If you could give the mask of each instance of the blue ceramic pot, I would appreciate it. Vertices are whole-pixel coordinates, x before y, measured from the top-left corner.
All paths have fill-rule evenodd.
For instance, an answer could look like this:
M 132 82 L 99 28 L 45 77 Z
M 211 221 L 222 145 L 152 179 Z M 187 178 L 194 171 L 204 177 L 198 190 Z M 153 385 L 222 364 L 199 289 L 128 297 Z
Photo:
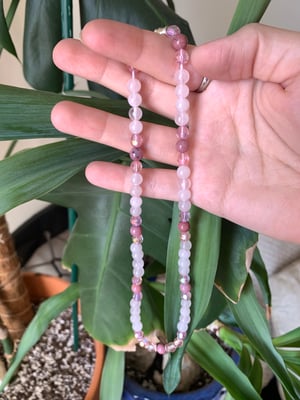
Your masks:
M 224 388 L 218 382 L 214 381 L 202 388 L 198 390 L 187 393 L 176 393 L 169 395 L 162 393 L 148 390 L 142 387 L 138 384 L 130 379 L 126 379 L 124 387 L 123 395 L 122 400 L 219 400 L 224 393 Z

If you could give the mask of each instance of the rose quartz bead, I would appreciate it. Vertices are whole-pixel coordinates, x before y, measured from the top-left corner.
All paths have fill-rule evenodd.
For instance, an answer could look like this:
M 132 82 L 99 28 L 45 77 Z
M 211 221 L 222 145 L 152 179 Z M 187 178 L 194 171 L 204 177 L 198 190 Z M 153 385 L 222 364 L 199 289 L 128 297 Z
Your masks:
M 179 179 L 187 179 L 190 175 L 191 172 L 189 167 L 187 166 L 179 166 L 177 169 L 177 175 Z
M 179 167 L 181 165 L 188 165 L 189 163 L 190 158 L 188 154 L 189 153 L 180 153 L 178 157 L 178 163 Z
M 175 76 L 175 78 L 177 82 L 182 83 L 187 83 L 189 80 L 190 76 L 189 72 L 185 69 L 184 68 L 180 68 L 176 71 Z
M 131 287 L 131 291 L 134 293 L 141 293 L 141 285 L 133 284 Z
M 176 143 L 176 148 L 178 152 L 183 153 L 187 152 L 189 147 L 188 142 L 187 140 L 181 139 Z
M 130 119 L 133 120 L 140 120 L 142 117 L 143 113 L 141 108 L 139 107 L 132 107 L 131 109 L 130 107 L 128 114 Z
M 128 102 L 132 107 L 136 107 L 140 106 L 142 102 L 142 98 L 140 94 L 138 93 L 131 93 L 128 97 Z
M 181 97 L 186 98 L 189 94 L 189 88 L 186 84 L 180 83 L 176 86 L 175 91 L 177 97 Z
M 180 139 L 187 139 L 189 136 L 189 128 L 186 126 L 179 126 L 177 129 L 177 137 Z
M 129 80 L 128 84 L 128 88 L 130 92 L 139 92 L 141 88 L 141 84 L 140 80 L 136 79 L 137 78 L 133 78 Z
M 137 120 L 132 120 L 129 125 L 129 131 L 133 134 L 140 134 L 143 130 L 143 123 L 141 121 Z
M 133 172 L 140 172 L 142 169 L 142 164 L 139 160 L 135 160 L 131 162 L 130 167 Z
M 179 222 L 178 225 L 178 230 L 181 232 L 187 232 L 189 230 L 190 226 L 191 225 L 187 222 Z
M 138 160 L 138 161 L 142 159 L 143 155 L 142 149 L 138 147 L 133 147 L 131 151 L 130 152 L 130 156 L 131 160 Z
M 166 30 L 166 34 L 168 37 L 172 37 L 177 35 L 181 33 L 180 28 L 178 26 L 174 25 L 169 25 L 171 26 L 167 26 Z
M 158 346 L 157 347 L 156 350 L 157 348 L 157 353 L 162 355 L 165 354 L 166 350 L 165 347 L 166 346 L 160 343 L 156 345 Z
M 142 135 L 136 134 L 135 134 L 131 136 L 131 142 L 132 146 L 137 147 L 141 147 L 143 143 L 143 139 Z
M 172 42 L 171 41 L 172 47 L 176 50 L 185 49 L 187 45 L 188 41 L 187 42 L 187 37 L 183 34 L 180 33 L 173 37 Z
M 176 61 L 179 63 L 184 65 L 188 63 L 189 59 L 189 55 L 187 51 L 183 49 L 181 49 L 176 52 Z

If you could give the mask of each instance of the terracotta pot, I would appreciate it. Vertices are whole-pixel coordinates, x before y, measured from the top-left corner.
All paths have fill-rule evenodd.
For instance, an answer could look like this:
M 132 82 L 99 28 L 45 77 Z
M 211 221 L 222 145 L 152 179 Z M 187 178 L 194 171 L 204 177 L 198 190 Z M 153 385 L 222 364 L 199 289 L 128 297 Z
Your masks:
M 23 275 L 25 283 L 29 291 L 30 297 L 33 302 L 38 301 L 42 299 L 48 298 L 61 292 L 66 289 L 69 284 L 68 282 L 58 277 L 39 274 L 29 272 L 25 272 Z M 96 356 L 96 361 L 94 367 L 93 375 L 91 381 L 89 389 L 84 399 L 85 400 L 99 400 L 99 388 L 104 359 L 105 350 L 103 344 L 97 341 L 94 341 Z

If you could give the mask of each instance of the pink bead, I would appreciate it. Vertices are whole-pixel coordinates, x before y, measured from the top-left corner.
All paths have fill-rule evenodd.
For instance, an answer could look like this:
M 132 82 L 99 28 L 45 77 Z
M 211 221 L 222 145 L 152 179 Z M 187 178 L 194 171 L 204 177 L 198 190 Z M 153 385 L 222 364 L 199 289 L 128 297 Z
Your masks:
M 131 136 L 131 142 L 132 146 L 137 147 L 141 147 L 143 143 L 143 138 L 142 136 L 138 134 L 135 134 Z
M 176 144 L 176 148 L 178 152 L 183 153 L 187 152 L 189 147 L 188 141 L 183 139 L 180 139 Z
M 190 213 L 188 212 L 180 212 L 179 217 L 182 222 L 188 222 L 190 218 Z
M 135 160 L 131 162 L 130 167 L 133 172 L 139 172 L 141 171 L 143 167 L 141 162 L 139 160 Z
M 172 42 L 172 47 L 176 50 L 185 49 L 187 45 L 188 41 L 187 42 L 187 37 L 183 34 L 180 33 L 173 37 Z
M 131 151 L 130 152 L 130 156 L 131 160 L 138 160 L 138 161 L 142 159 L 143 155 L 142 149 L 137 147 L 133 147 Z
M 189 60 L 189 55 L 187 51 L 183 49 L 181 49 L 176 52 L 176 61 L 181 64 L 187 64 Z
M 133 284 L 131 287 L 131 291 L 136 294 L 142 293 L 141 292 L 141 285 L 139 285 Z
M 142 220 L 141 216 L 137 216 L 135 217 L 131 217 L 130 220 L 131 225 L 136 226 L 140 226 L 142 224 Z
M 186 126 L 179 126 L 177 129 L 177 137 L 180 139 L 187 139 L 189 136 L 189 128 Z
M 165 354 L 166 351 L 165 346 L 165 345 L 160 343 L 158 344 L 157 345 L 157 349 L 156 347 L 157 353 L 162 355 Z
M 181 293 L 187 294 L 188 293 L 191 291 L 191 285 L 188 283 L 181 283 L 180 288 Z
M 178 230 L 183 233 L 184 232 L 185 232 L 189 231 L 190 227 L 190 226 L 189 222 L 179 222 L 178 225 Z
M 178 165 L 180 166 L 184 165 L 188 165 L 190 160 L 189 155 L 186 153 L 180 153 L 178 157 Z
M 137 237 L 137 238 L 141 236 L 142 232 L 142 230 L 140 226 L 131 226 L 130 231 L 131 236 L 136 237 Z
M 166 34 L 168 37 L 172 37 L 177 35 L 181 33 L 180 28 L 178 26 L 174 25 L 171 25 L 166 28 Z
M 142 281 L 142 278 L 138 277 L 133 277 L 132 280 L 132 284 L 139 285 L 141 285 Z

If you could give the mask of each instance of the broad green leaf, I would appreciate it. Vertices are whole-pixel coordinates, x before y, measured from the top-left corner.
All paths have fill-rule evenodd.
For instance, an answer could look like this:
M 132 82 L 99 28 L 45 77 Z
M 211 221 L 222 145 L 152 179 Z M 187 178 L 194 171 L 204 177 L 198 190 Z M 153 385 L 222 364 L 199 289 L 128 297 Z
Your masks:
M 131 279 L 132 271 L 129 247 L 131 242 L 129 231 L 129 196 L 121 193 L 107 191 L 88 184 L 80 173 L 48 195 L 43 199 L 72 208 L 77 211 L 78 217 L 75 225 L 64 256 L 64 263 L 69 266 L 73 264 L 77 265 L 79 269 L 80 294 L 83 320 L 85 327 L 92 336 L 108 345 L 114 344 L 125 345 L 133 336 L 129 320 L 129 304 L 131 296 Z M 167 243 L 172 212 L 172 206 L 169 202 L 144 198 L 143 206 L 144 213 L 143 222 L 144 250 L 147 255 L 165 264 Z M 163 296 L 145 283 L 142 310 L 142 317 L 145 333 L 162 327 Z
M 128 104 L 126 100 L 121 101 L 96 98 L 86 98 L 75 96 L 67 96 L 48 92 L 25 89 L 4 85 L 0 85 L 0 140 L 8 140 L 34 138 L 61 138 L 66 136 L 54 129 L 51 123 L 50 118 L 51 111 L 54 105 L 60 101 L 65 100 L 73 101 L 79 103 L 126 117 L 128 116 Z M 144 110 L 144 120 L 164 125 L 172 125 L 171 121 L 154 113 Z
M 299 327 L 282 335 L 275 338 L 273 338 L 273 344 L 277 347 L 300 347 L 300 327 Z
M 191 232 L 193 245 L 191 259 L 191 281 L 194 288 L 192 292 L 192 303 L 191 320 L 187 339 L 184 341 L 187 343 L 194 329 L 199 326 L 202 322 L 209 323 L 208 318 L 212 317 L 211 313 L 206 313 L 207 309 L 210 304 L 210 312 L 214 305 L 209 303 L 214 289 L 214 283 L 219 254 L 220 239 L 221 219 L 196 207 L 192 207 L 191 214 Z M 178 317 L 173 317 L 179 315 L 180 301 L 180 294 L 178 286 L 179 277 L 177 269 L 179 244 L 177 224 L 178 224 L 178 207 L 175 203 L 174 209 L 168 249 L 165 306 L 165 328 L 169 340 L 173 340 L 176 334 Z M 181 360 L 185 349 L 185 345 L 172 354 L 164 373 L 164 388 L 170 394 L 177 386 L 180 378 Z M 219 298 L 216 298 L 218 304 L 220 304 Z M 221 312 L 221 307 L 215 309 Z
M 253 385 L 256 390 L 260 393 L 262 389 L 263 381 L 263 370 L 262 365 L 258 357 L 255 357 L 253 363 L 251 371 L 249 375 L 249 379 L 250 381 Z
M 259 400 L 261 398 L 254 388 L 249 380 L 239 369 L 232 359 L 212 337 L 205 331 L 199 331 L 193 335 L 188 345 L 187 350 L 193 359 L 206 370 L 209 374 L 226 388 L 235 400 Z
M 125 359 L 125 353 L 121 351 L 115 351 L 109 347 L 106 353 L 104 367 L 102 372 L 100 390 L 100 399 L 103 400 L 121 399 L 123 390 L 124 381 Z
M 36 89 L 57 92 L 62 91 L 62 72 L 54 64 L 52 60 L 52 55 L 53 49 L 57 42 L 62 39 L 61 20 L 61 6 L 60 1 L 54 0 L 41 1 L 39 0 L 27 0 L 26 3 L 23 52 L 23 70 L 25 78 L 30 85 Z
M 238 353 L 242 355 L 242 354 L 244 347 L 242 335 L 238 332 L 226 326 L 221 326 L 218 332 L 218 335 L 221 340 L 228 346 L 232 348 Z
M 259 22 L 267 8 L 271 0 L 239 0 L 238 4 L 237 6 L 228 31 L 228 35 L 236 31 L 246 24 L 255 22 Z
M 291 381 L 291 379 L 282 358 L 273 345 L 268 325 L 262 309 L 257 300 L 250 277 L 249 276 L 239 301 L 236 305 L 230 302 L 229 305 L 239 326 L 247 337 L 252 347 L 257 351 L 259 355 L 270 367 L 292 398 L 296 400 L 298 395 L 295 390 Z
M 0 194 L 1 198 L 0 207 L 0 214 L 2 214 L 18 205 L 41 196 L 52 190 L 60 185 L 86 166 L 88 162 L 98 159 L 104 159 L 112 161 L 118 159 L 122 153 L 114 149 L 76 138 L 72 138 L 57 142 L 22 151 L 12 156 L 5 159 L 0 162 Z
M 126 23 L 137 26 L 141 28 L 153 31 L 155 29 L 159 27 L 174 24 L 180 26 L 183 32 L 188 36 L 190 43 L 195 43 L 188 24 L 184 19 L 175 14 L 173 10 L 160 0 L 88 0 L 90 1 L 80 0 L 81 24 L 83 26 L 89 21 L 98 18 L 110 19 Z M 119 97 L 119 96 L 103 87 L 93 82 L 89 82 L 89 87 L 94 90 L 103 92 L 108 96 L 112 98 Z
M 258 240 L 258 235 L 254 232 L 226 220 L 222 220 L 221 243 L 219 262 L 215 283 L 219 290 L 231 301 L 235 303 L 238 301 L 247 278 L 250 268 L 254 251 Z
M 9 26 L 6 20 L 4 9 L 3 0 L 0 0 L 0 49 L 4 48 L 7 51 L 17 58 L 18 58 L 15 47 L 9 32 Z
M 1 392 L 13 377 L 24 357 L 39 340 L 49 326 L 50 322 L 79 298 L 79 289 L 78 284 L 73 283 L 67 289 L 57 295 L 53 296 L 46 300 L 40 305 L 36 314 L 30 323 L 22 337 L 21 341 L 18 346 L 17 352 L 0 386 L 0 390 Z

